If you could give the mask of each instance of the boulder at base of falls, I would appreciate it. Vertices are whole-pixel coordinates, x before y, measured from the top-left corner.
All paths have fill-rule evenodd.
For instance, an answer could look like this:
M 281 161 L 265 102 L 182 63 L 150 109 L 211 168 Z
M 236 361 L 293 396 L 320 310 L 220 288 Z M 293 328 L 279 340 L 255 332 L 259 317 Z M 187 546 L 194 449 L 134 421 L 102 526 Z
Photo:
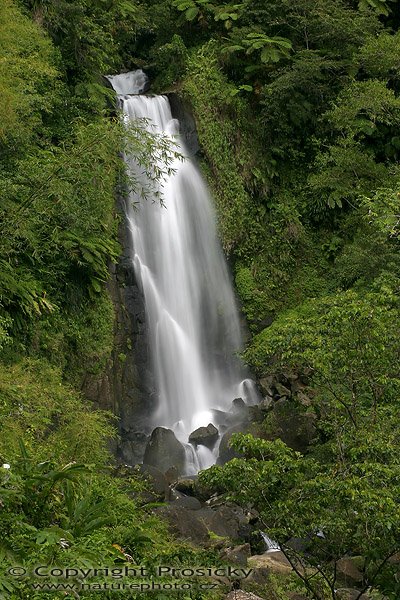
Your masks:
M 172 507 L 179 507 L 188 509 L 193 511 L 198 510 L 202 508 L 201 502 L 196 498 L 192 496 L 181 496 L 171 502 Z
M 201 427 L 192 432 L 189 437 L 189 442 L 195 446 L 199 445 L 203 445 L 210 449 L 212 449 L 216 442 L 218 438 L 218 429 L 210 422 L 207 427 Z
M 291 565 L 287 559 L 281 551 L 271 552 L 265 553 L 261 555 L 257 555 L 251 556 L 248 560 L 248 566 L 256 571 L 259 570 L 265 570 L 274 573 L 283 574 L 287 574 L 291 573 L 292 569 Z
M 266 438 L 262 426 L 256 423 L 242 422 L 228 429 L 221 438 L 219 449 L 219 455 L 217 460 L 217 464 L 224 464 L 234 458 L 239 458 L 241 455 L 232 448 L 230 446 L 230 441 L 233 433 L 250 433 L 255 437 Z
M 245 567 L 247 566 L 247 561 L 251 554 L 251 549 L 249 543 L 245 543 L 234 547 L 229 547 L 225 548 L 221 551 L 220 556 L 224 562 L 226 562 L 229 564 L 236 564 Z
M 231 412 L 238 415 L 243 416 L 243 417 L 247 415 L 248 409 L 248 408 L 245 402 L 242 398 L 235 398 L 232 402 Z
M 196 496 L 195 486 L 197 481 L 197 476 L 186 476 L 188 477 L 183 477 L 177 480 L 173 485 L 173 489 L 186 495 L 197 497 Z
M 246 427 L 239 424 L 227 430 L 222 437 L 219 448 L 219 455 L 217 461 L 218 464 L 224 464 L 234 458 L 240 457 L 240 454 L 230 447 L 229 443 L 233 433 L 241 433 L 246 431 Z
M 151 465 L 147 464 L 140 465 L 140 471 L 144 476 L 150 485 L 150 489 L 147 495 L 146 500 L 150 502 L 160 500 L 164 500 L 169 490 L 167 481 L 164 474 L 157 468 Z
M 179 538 L 185 541 L 189 541 L 198 546 L 204 547 L 209 541 L 209 531 L 206 525 L 200 517 L 202 510 L 198 510 L 194 511 L 190 509 L 179 506 L 175 506 L 175 502 L 166 506 L 160 507 L 155 510 L 155 513 L 165 518 L 169 524 L 170 530 Z
M 185 451 L 183 446 L 177 439 L 172 430 L 161 427 L 157 427 L 153 431 L 146 447 L 143 460 L 143 464 L 155 467 L 164 473 L 175 466 L 178 474 L 183 474 L 185 467 Z

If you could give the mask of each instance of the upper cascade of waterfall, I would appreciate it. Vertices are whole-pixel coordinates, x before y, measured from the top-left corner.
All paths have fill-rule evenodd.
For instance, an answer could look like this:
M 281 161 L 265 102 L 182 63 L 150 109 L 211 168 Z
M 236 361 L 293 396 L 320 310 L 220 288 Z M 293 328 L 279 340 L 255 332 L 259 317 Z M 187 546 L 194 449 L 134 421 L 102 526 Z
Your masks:
M 148 77 L 141 69 L 112 76 L 111 75 L 105 76 L 110 82 L 113 88 L 118 95 L 136 95 L 141 94 L 145 91 L 148 84 Z
M 138 120 L 148 131 L 169 136 L 185 159 L 177 158 L 169 165 L 170 173 L 158 184 L 164 203 L 154 197 L 154 202 L 141 199 L 131 194 L 126 204 L 126 213 L 132 240 L 132 260 L 138 282 L 144 294 L 151 356 L 156 381 L 159 404 L 153 418 L 153 425 L 171 427 L 178 438 L 185 444 L 192 430 L 212 422 L 212 409 L 229 410 L 233 399 L 241 395 L 249 405 L 254 402 L 257 392 L 238 356 L 242 348 L 241 328 L 237 306 L 225 259 L 217 235 L 213 202 L 206 184 L 193 161 L 189 158 L 179 134 L 179 123 L 173 118 L 168 98 L 163 96 L 126 95 L 127 85 L 117 76 L 109 78 L 116 91 L 120 92 L 120 104 L 126 121 Z M 210 456 L 201 446 L 193 463 L 195 470 L 213 462 Z M 132 156 L 126 158 L 129 170 L 142 180 L 143 169 Z M 130 74 L 130 81 L 142 81 L 143 71 Z M 161 170 L 166 171 L 166 165 L 161 163 Z

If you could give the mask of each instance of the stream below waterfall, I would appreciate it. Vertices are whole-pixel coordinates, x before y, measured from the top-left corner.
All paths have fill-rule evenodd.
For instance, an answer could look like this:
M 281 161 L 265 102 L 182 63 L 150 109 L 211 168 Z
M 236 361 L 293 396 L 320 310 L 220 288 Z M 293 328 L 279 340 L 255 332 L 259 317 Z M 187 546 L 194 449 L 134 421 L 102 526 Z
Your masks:
M 152 425 L 170 428 L 185 446 L 187 475 L 216 463 L 219 440 L 212 449 L 200 444 L 196 447 L 188 443 L 190 432 L 215 421 L 213 411 L 229 411 L 235 398 L 240 397 L 249 405 L 257 401 L 257 390 L 238 356 L 243 346 L 238 309 L 225 259 L 217 235 L 213 202 L 206 184 L 179 135 L 179 122 L 173 118 L 168 98 L 163 96 L 142 95 L 147 85 L 147 76 L 139 70 L 108 78 L 117 94 L 125 122 L 134 120 L 150 132 L 168 136 L 184 159 L 174 158 L 170 167 L 173 172 L 158 183 L 162 204 L 155 193 L 154 198 L 140 199 L 133 193 L 127 198 L 125 208 L 132 244 L 132 259 L 137 280 L 144 296 L 152 366 L 155 377 L 158 407 L 152 418 Z M 129 169 L 143 179 L 143 170 L 132 155 L 126 159 Z

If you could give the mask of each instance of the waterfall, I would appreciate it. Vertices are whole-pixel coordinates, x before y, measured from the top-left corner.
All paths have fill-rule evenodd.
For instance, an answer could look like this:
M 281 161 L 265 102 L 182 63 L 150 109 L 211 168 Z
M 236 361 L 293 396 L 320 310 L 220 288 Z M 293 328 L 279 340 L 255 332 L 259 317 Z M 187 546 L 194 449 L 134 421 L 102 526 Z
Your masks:
M 195 164 L 189 157 L 183 142 L 179 137 L 179 123 L 173 118 L 167 97 L 140 95 L 148 84 L 145 74 L 141 70 L 131 73 L 108 77 L 118 95 L 125 121 L 141 120 L 142 126 L 152 132 L 169 135 L 173 139 L 184 159 L 177 158 L 172 165 L 173 172 L 160 183 L 163 202 L 155 198 L 139 201 L 133 194 L 125 206 L 132 239 L 132 258 L 137 279 L 144 295 L 151 353 L 159 401 L 158 408 L 153 416 L 153 425 L 172 428 L 179 440 L 186 444 L 191 431 L 212 422 L 212 409 L 228 410 L 234 398 L 240 395 L 249 403 L 253 402 L 256 391 L 238 357 L 243 344 L 237 307 L 225 259 L 218 240 L 212 199 L 205 183 Z M 213 462 L 207 447 L 199 447 L 190 460 L 194 471 Z M 138 169 L 134 157 L 126 157 L 129 169 Z M 194 452 L 187 448 L 187 456 Z
M 278 542 L 275 541 L 268 537 L 264 532 L 260 531 L 261 536 L 266 546 L 266 553 L 271 553 L 281 551 L 281 548 Z

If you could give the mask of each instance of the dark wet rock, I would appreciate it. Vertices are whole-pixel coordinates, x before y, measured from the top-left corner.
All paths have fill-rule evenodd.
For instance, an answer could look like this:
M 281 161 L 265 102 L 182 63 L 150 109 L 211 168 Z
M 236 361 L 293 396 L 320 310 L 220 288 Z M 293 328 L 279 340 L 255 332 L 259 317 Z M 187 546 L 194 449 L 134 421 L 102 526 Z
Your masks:
M 236 564 L 242 566 L 247 566 L 247 560 L 251 554 L 250 544 L 246 543 L 238 546 L 230 547 L 225 548 L 220 554 L 221 558 L 225 561 L 231 564 Z
M 145 493 L 143 499 L 148 502 L 160 500 L 164 500 L 169 492 L 169 488 L 167 482 L 163 473 L 157 468 L 153 466 L 152 465 L 140 465 L 140 471 L 148 481 L 150 488 L 147 494 Z
M 289 388 L 278 382 L 277 381 L 274 385 L 275 390 L 277 395 L 280 397 L 284 396 L 289 397 L 291 396 L 291 391 Z
M 248 524 L 248 519 L 243 509 L 233 503 L 229 505 L 222 505 L 214 509 L 208 508 L 203 508 L 199 513 L 208 529 L 218 536 L 234 539 L 240 539 L 240 531 L 243 526 Z
M 174 533 L 183 539 L 189 539 L 201 545 L 206 540 L 210 543 L 210 539 L 213 535 L 222 539 L 231 540 L 236 540 L 240 539 L 240 531 L 242 527 L 248 523 L 248 517 L 242 509 L 233 503 L 229 506 L 222 506 L 214 509 L 206 506 L 199 508 L 196 499 L 192 497 L 187 497 L 187 501 L 180 498 L 167 506 L 156 509 L 156 512 L 166 517 Z M 193 500 L 196 502 L 196 509 L 189 509 L 185 503 Z
M 273 409 L 273 400 L 272 396 L 265 396 L 261 401 L 258 406 L 264 413 L 267 412 L 268 412 Z
M 296 400 L 302 405 L 306 407 L 312 406 L 311 405 L 311 399 L 303 392 L 301 391 L 296 394 Z
M 156 512 L 162 516 L 165 517 L 169 524 L 171 531 L 181 539 L 185 540 L 189 540 L 198 545 L 202 546 L 209 541 L 209 530 L 200 517 L 200 510 L 193 511 L 181 506 L 175 506 L 173 502 L 170 506 L 158 508 Z
M 286 546 L 291 549 L 298 553 L 302 553 L 306 552 L 310 545 L 310 538 L 304 538 L 292 537 L 286 542 L 285 543 Z
M 264 570 L 275 573 L 280 574 L 287 574 L 291 573 L 292 569 L 291 565 L 287 559 L 281 551 L 265 553 L 261 555 L 255 555 L 250 557 L 248 561 L 248 566 L 256 570 Z
M 364 559 L 358 555 L 354 557 L 344 557 L 337 561 L 336 566 L 337 580 L 345 585 L 350 586 L 354 585 L 356 586 L 362 584 L 364 577 L 362 570 L 363 569 Z
M 174 489 L 184 494 L 192 496 L 196 496 L 195 483 L 196 485 L 197 475 L 192 477 L 187 477 L 178 479 L 173 485 Z
M 168 484 L 170 485 L 176 482 L 179 476 L 179 474 L 178 470 L 175 466 L 171 466 L 165 473 L 165 478 Z
M 177 439 L 172 430 L 161 427 L 156 427 L 153 431 L 144 453 L 143 463 L 155 467 L 164 473 L 173 467 L 176 469 L 178 474 L 183 473 L 185 466 L 185 451 L 183 446 Z
M 201 427 L 192 432 L 189 437 L 189 442 L 195 446 L 199 445 L 203 445 L 211 449 L 212 449 L 216 442 L 218 438 L 219 433 L 217 428 L 210 422 L 207 427 Z
M 235 414 L 243 416 L 247 415 L 248 409 L 248 408 L 245 402 L 242 398 L 235 398 L 232 402 L 232 406 L 231 411 Z
M 273 396 L 273 387 L 276 380 L 274 376 L 268 376 L 261 379 L 260 379 L 259 383 L 261 391 L 264 395 Z
M 244 432 L 246 428 L 242 425 L 236 425 L 227 430 L 222 437 L 219 448 L 218 464 L 223 464 L 233 459 L 240 457 L 240 454 L 230 447 L 229 445 L 231 438 L 234 433 Z
M 169 490 L 166 496 L 166 500 L 171 503 L 172 503 L 176 500 L 178 500 L 185 496 L 185 494 L 183 494 L 172 487 L 170 485 Z
M 201 502 L 196 498 L 192 496 L 181 496 L 173 502 L 171 503 L 175 507 L 180 507 L 196 511 L 196 510 L 200 510 L 202 507 Z
M 144 452 L 147 441 L 145 433 L 150 433 L 150 417 L 155 407 L 154 378 L 150 368 L 148 336 L 143 295 L 138 286 L 131 257 L 131 238 L 127 221 L 123 217 L 119 229 L 119 240 L 123 251 L 117 266 L 111 265 L 107 288 L 114 307 L 114 336 L 112 353 L 103 372 L 95 375 L 89 364 L 81 386 L 83 394 L 99 408 L 110 411 L 118 417 L 119 441 L 111 443 L 111 449 L 116 455 L 119 461 L 133 465 L 142 462 Z M 123 215 L 125 200 L 122 194 L 117 200 L 118 211 Z
M 119 455 L 119 459 L 129 463 L 132 465 L 142 463 L 144 452 L 150 436 L 142 432 L 129 429 L 121 429 L 120 433 L 123 441 L 120 442 Z
M 259 521 L 260 515 L 258 511 L 254 508 L 253 507 L 248 509 L 247 508 L 246 514 L 248 521 L 251 525 Z
M 202 502 L 207 502 L 211 495 L 210 489 L 201 484 L 198 480 L 197 476 L 190 477 L 188 476 L 179 479 L 170 486 L 172 489 L 182 495 L 195 497 Z
M 292 393 L 297 393 L 301 391 L 304 391 L 307 387 L 307 385 L 299 378 L 295 379 L 297 380 L 292 380 L 291 383 L 290 388 L 291 386 Z
M 210 496 L 210 492 L 208 488 L 199 483 L 197 476 L 193 476 L 191 477 L 186 477 L 178 479 L 178 481 L 173 484 L 172 488 L 182 494 L 187 496 L 191 496 L 196 498 L 202 502 L 205 502 Z
M 242 422 L 247 419 L 247 415 L 243 416 L 240 412 L 236 413 L 232 411 L 228 412 L 223 411 L 215 409 L 212 410 L 213 420 L 214 424 L 217 426 L 220 433 L 224 433 L 228 429 Z
M 218 409 L 212 409 L 211 412 L 213 416 L 213 421 L 216 425 L 220 426 L 221 425 L 226 424 L 229 419 L 232 419 L 232 414 L 229 413 Z
M 224 464 L 230 460 L 240 457 L 241 455 L 229 446 L 231 438 L 234 433 L 250 433 L 256 437 L 266 438 L 266 436 L 261 425 L 247 421 L 238 424 L 228 429 L 221 438 L 219 449 L 219 455 L 217 460 L 217 464 Z
M 269 412 L 266 423 L 269 431 L 268 438 L 272 440 L 280 438 L 291 448 L 302 453 L 306 453 L 308 449 L 317 437 L 316 421 L 317 419 L 315 413 L 311 412 L 300 412 L 299 409 L 286 398 L 281 398 L 273 404 L 273 410 Z
M 219 495 L 215 493 L 206 501 L 206 505 L 212 508 L 215 508 L 223 505 L 226 501 L 225 497 L 223 495 Z
M 209 488 L 202 484 L 197 480 L 195 482 L 194 489 L 194 493 L 195 497 L 199 499 L 200 501 L 204 502 L 210 498 L 211 492 Z
M 181 96 L 173 92 L 167 94 L 169 99 L 172 116 L 180 121 L 180 133 L 184 139 L 186 147 L 191 155 L 195 155 L 199 150 L 199 145 L 195 121 L 190 107 L 182 100 Z
M 248 407 L 248 412 L 250 421 L 254 423 L 261 423 L 264 421 L 265 417 L 265 413 L 261 406 L 257 405 L 252 406 Z

